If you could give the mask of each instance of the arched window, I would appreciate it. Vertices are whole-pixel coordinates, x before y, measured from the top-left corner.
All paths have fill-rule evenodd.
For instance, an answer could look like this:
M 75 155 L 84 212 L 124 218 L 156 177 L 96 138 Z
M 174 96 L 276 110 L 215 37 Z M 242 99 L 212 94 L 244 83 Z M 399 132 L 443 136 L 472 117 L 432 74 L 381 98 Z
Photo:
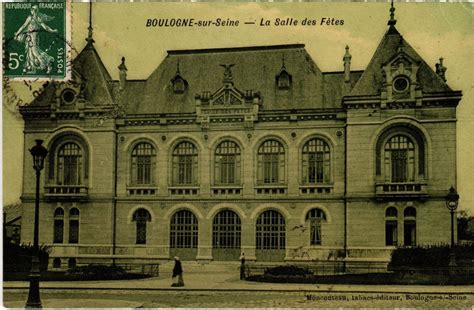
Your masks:
M 182 210 L 175 213 L 171 219 L 170 236 L 170 248 L 197 248 L 198 242 L 198 222 L 196 216 L 191 212 L 187 210 Z
M 62 185 L 82 185 L 83 181 L 83 176 L 82 172 L 83 168 L 83 153 L 81 147 L 77 144 L 73 142 L 67 142 L 60 147 L 57 154 L 57 184 Z
M 56 208 L 55 212 L 54 213 L 54 220 L 53 239 L 53 243 L 63 243 L 64 227 L 64 210 L 61 208 Z
M 133 219 L 136 223 L 136 244 L 146 244 L 147 234 L 147 222 L 151 221 L 151 216 L 149 212 L 145 209 L 141 208 L 137 210 L 136 210 L 133 215 Z
M 89 165 L 88 160 L 88 147 L 83 138 L 76 134 L 71 132 L 59 134 L 49 146 L 49 153 L 45 169 L 47 177 L 46 185 L 50 186 L 71 187 L 87 187 L 89 175 L 88 174 Z M 69 192 L 65 188 L 64 192 Z
M 285 249 L 285 243 L 286 229 L 285 220 L 283 216 L 277 211 L 273 210 L 267 210 L 260 215 L 257 220 L 256 225 L 256 245 L 257 249 Z
M 69 213 L 69 243 L 78 243 L 79 241 L 79 210 L 76 208 L 72 208 Z
M 222 210 L 214 217 L 213 224 L 213 248 L 225 248 L 230 249 L 240 248 L 241 242 L 241 221 L 238 215 L 234 211 L 230 210 Z
M 282 144 L 275 140 L 267 140 L 261 144 L 258 150 L 258 159 L 257 184 L 281 184 L 285 183 L 285 150 Z
M 414 144 L 410 138 L 404 135 L 397 135 L 392 137 L 386 142 L 384 150 L 385 172 L 386 181 L 391 182 L 410 182 L 414 181 L 415 167 L 415 149 Z
M 138 144 L 133 148 L 131 156 L 131 169 L 132 185 L 150 185 L 154 183 L 155 171 L 155 159 L 156 155 L 155 148 L 151 144 L 146 142 L 143 142 Z
M 418 183 L 423 182 L 426 178 L 426 154 L 425 150 L 426 146 L 426 140 L 422 131 L 417 127 L 408 123 L 392 125 L 382 132 L 376 143 L 376 173 L 377 183 Z M 393 189 L 410 191 L 414 189 L 415 191 L 421 190 L 421 186 L 415 187 L 406 184 L 397 184 Z M 387 186 L 384 191 L 390 190 Z
M 386 211 L 386 216 L 385 214 L 386 222 L 385 229 L 386 245 L 389 246 L 396 246 L 398 243 L 398 212 L 396 208 L 394 207 L 389 207 Z
M 326 216 L 324 212 L 320 209 L 316 208 L 311 210 L 307 213 L 306 217 L 306 221 L 309 222 L 310 228 L 310 245 L 321 245 L 322 243 L 322 223 L 326 221 Z
M 174 148 L 172 156 L 173 164 L 172 180 L 174 185 L 194 185 L 198 184 L 198 159 L 197 150 L 194 144 L 190 142 L 185 141 L 180 143 Z
M 330 183 L 330 150 L 328 145 L 325 141 L 321 139 L 316 138 L 312 139 L 305 143 L 302 150 L 302 168 L 303 184 Z
M 416 209 L 413 207 L 407 207 L 404 211 L 404 245 L 407 246 L 415 246 L 416 244 Z
M 216 185 L 240 184 L 240 167 L 241 155 L 240 148 L 235 142 L 229 141 L 224 141 L 218 145 L 215 151 L 215 165 L 214 176 Z

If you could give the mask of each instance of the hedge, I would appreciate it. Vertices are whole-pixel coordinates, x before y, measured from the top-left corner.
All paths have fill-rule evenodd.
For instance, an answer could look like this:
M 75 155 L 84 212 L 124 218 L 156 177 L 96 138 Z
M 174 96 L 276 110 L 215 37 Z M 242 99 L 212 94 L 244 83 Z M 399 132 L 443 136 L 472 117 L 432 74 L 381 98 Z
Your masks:
M 4 272 L 23 272 L 31 270 L 31 264 L 33 253 L 33 247 L 31 244 L 27 244 L 18 245 L 7 242 L 4 242 L 3 247 L 4 252 L 3 257 L 3 264 Z M 48 267 L 48 263 L 49 255 L 51 248 L 42 244 L 39 248 L 40 271 L 46 271 Z
M 279 266 L 272 268 L 266 269 L 264 273 L 264 275 L 277 276 L 295 276 L 299 275 L 303 276 L 308 275 L 313 275 L 313 272 L 305 268 L 300 267 L 291 265 L 281 265 L 283 266 Z
M 416 247 L 402 247 L 395 249 L 392 253 L 389 265 L 389 269 L 395 269 L 401 267 L 421 267 L 428 268 L 435 267 L 435 268 L 448 266 L 450 258 L 451 249 L 449 245 L 442 245 L 418 246 Z M 474 244 L 467 244 L 463 245 L 456 245 L 454 248 L 457 262 L 470 261 L 472 262 L 474 258 Z

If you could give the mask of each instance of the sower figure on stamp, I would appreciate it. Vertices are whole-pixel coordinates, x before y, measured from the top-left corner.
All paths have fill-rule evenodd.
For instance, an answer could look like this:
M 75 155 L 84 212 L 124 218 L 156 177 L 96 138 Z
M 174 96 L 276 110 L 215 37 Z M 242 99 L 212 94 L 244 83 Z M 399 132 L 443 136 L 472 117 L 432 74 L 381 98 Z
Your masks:
M 179 259 L 180 258 L 176 256 L 174 257 L 175 263 L 173 270 L 172 279 L 173 277 L 173 283 L 171 286 L 175 287 L 179 287 L 184 286 L 183 275 L 183 271 L 181 263 Z
M 17 41 L 24 42 L 25 46 L 25 57 L 26 59 L 23 71 L 30 73 L 35 73 L 37 69 L 42 70 L 46 70 L 48 75 L 51 71 L 54 58 L 46 53 L 47 52 L 41 50 L 39 44 L 39 33 L 43 30 L 52 33 L 57 33 L 58 31 L 47 26 L 45 22 L 52 20 L 53 17 L 40 13 L 37 5 L 33 5 L 31 8 L 31 15 L 28 16 L 24 23 L 15 33 L 15 38 Z

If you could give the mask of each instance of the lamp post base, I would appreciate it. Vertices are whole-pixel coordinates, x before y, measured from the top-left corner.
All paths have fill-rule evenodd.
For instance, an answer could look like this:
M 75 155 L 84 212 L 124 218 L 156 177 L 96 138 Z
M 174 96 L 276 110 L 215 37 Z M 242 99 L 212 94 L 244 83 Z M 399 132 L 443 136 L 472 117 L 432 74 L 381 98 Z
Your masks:
M 28 297 L 25 308 L 42 308 L 40 297 L 39 282 L 40 278 L 39 263 L 39 258 L 35 255 L 32 260 L 32 266 L 29 277 L 30 279 L 30 283 Z

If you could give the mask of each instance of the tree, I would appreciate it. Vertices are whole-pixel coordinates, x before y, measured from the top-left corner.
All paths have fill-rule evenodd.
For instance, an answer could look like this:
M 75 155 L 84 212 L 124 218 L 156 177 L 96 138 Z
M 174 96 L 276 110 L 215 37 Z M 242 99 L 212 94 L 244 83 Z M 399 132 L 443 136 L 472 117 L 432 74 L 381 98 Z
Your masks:
M 474 216 L 470 216 L 465 212 L 467 211 L 460 211 L 457 218 L 458 238 L 460 240 L 467 240 L 474 241 Z

